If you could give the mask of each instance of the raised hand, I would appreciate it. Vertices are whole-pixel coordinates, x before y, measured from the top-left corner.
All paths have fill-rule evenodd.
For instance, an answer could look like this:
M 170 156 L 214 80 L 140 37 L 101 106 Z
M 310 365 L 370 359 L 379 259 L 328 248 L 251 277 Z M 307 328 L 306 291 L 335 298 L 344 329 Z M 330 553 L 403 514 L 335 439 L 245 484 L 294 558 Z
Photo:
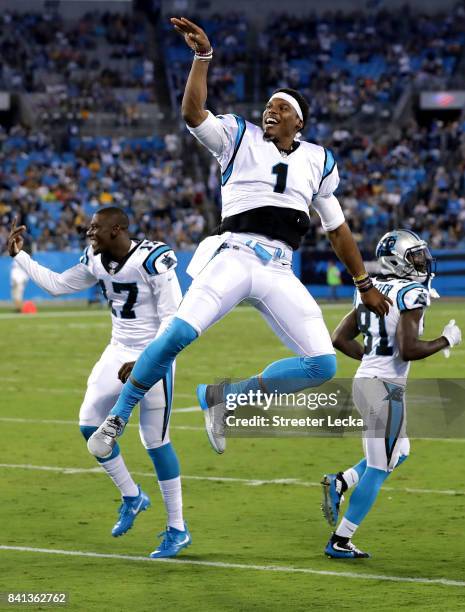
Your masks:
M 17 219 L 14 217 L 11 227 L 7 242 L 7 248 L 10 256 L 14 257 L 22 250 L 24 243 L 23 233 L 26 231 L 26 226 L 22 225 L 16 228 Z
M 183 35 L 186 43 L 194 52 L 203 53 L 208 53 L 211 49 L 211 44 L 205 32 L 198 26 L 189 20 L 183 17 L 179 18 L 171 18 L 170 20 L 176 31 Z

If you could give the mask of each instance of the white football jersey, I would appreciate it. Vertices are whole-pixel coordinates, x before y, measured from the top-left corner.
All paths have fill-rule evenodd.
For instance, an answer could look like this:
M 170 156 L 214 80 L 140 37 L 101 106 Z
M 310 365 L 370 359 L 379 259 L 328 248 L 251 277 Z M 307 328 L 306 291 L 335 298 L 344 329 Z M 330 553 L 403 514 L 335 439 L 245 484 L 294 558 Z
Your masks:
M 239 116 L 230 114 L 214 117 L 210 112 L 207 119 L 196 128 L 188 127 L 192 134 L 209 149 L 221 166 L 222 219 L 248 210 L 268 206 L 295 209 L 309 214 L 309 208 L 312 204 L 322 218 L 324 230 L 329 231 L 344 223 L 344 216 L 337 200 L 333 195 L 339 183 L 338 169 L 333 154 L 321 146 L 304 141 L 290 154 L 283 156 L 273 143 L 264 139 L 262 129 Z
M 134 244 L 124 260 L 118 263 L 110 260 L 103 254 L 94 255 L 91 245 L 87 248 L 80 260 L 97 280 L 111 309 L 112 319 L 112 339 L 126 346 L 136 349 L 142 349 L 154 338 L 164 318 L 173 316 L 181 300 L 181 293 L 174 269 L 177 264 L 177 259 L 172 249 L 164 243 L 145 240 Z
M 418 282 L 399 279 L 381 280 L 373 279 L 375 287 L 381 292 L 391 298 L 393 305 L 389 307 L 389 312 L 386 316 L 378 317 L 367 309 L 362 302 L 358 291 L 356 291 L 354 306 L 357 313 L 357 320 L 359 329 L 363 336 L 365 350 L 361 363 L 354 377 L 398 379 L 407 379 L 410 363 L 401 359 L 396 337 L 396 333 L 402 311 L 428 307 L 430 303 L 430 297 L 428 289 Z M 422 316 L 419 328 L 420 336 L 423 332 L 424 326 L 424 316 Z
M 180 287 L 174 270 L 177 264 L 176 256 L 170 247 L 163 243 L 144 240 L 138 243 L 133 242 L 130 250 L 124 260 L 118 263 L 110 260 L 102 254 L 95 255 L 91 246 L 86 248 L 78 264 L 60 273 L 54 272 L 32 260 L 23 250 L 14 258 L 34 282 L 54 296 L 75 293 L 91 287 L 98 283 L 110 305 L 112 316 L 112 340 L 134 350 L 142 350 L 156 335 L 161 325 L 166 325 L 176 312 L 182 298 Z

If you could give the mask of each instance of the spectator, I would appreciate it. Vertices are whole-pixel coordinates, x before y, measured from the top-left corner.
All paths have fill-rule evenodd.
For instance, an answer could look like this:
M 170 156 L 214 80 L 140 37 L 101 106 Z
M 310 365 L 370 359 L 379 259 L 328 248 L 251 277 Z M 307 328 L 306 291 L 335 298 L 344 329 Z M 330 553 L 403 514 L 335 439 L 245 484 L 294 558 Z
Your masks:
M 327 284 L 329 288 L 329 298 L 332 300 L 338 300 L 337 288 L 342 284 L 341 276 L 341 272 L 338 267 L 334 260 L 329 260 L 327 267 L 327 275 L 326 273 Z

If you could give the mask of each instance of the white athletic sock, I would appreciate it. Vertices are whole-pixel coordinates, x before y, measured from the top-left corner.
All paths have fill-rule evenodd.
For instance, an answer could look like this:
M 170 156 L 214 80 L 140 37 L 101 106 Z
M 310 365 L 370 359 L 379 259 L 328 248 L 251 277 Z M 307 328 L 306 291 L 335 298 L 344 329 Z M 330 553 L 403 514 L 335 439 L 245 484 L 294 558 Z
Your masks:
M 169 527 L 173 527 L 181 531 L 185 530 L 182 509 L 182 499 L 181 478 L 179 476 L 170 480 L 158 481 L 165 505 L 168 517 L 167 523 Z
M 351 538 L 357 529 L 359 525 L 355 524 L 348 520 L 344 517 L 341 522 L 335 533 L 338 536 L 344 537 Z
M 120 453 L 118 456 L 110 460 L 99 464 L 102 466 L 118 488 L 123 496 L 128 497 L 134 497 L 139 495 L 139 490 L 128 470 Z
M 359 480 L 359 476 L 356 470 L 352 468 L 349 468 L 349 469 L 343 472 L 342 475 L 344 480 L 347 485 L 348 489 L 349 489 L 358 484 Z

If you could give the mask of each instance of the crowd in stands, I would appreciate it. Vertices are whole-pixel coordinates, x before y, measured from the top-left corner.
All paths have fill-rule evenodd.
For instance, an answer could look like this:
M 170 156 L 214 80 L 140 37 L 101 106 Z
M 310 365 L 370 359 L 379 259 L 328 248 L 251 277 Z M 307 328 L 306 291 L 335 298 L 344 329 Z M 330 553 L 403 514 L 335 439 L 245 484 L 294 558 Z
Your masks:
M 260 58 L 267 94 L 277 87 L 290 86 L 301 90 L 311 103 L 311 115 L 318 121 L 345 119 L 357 113 L 365 119 L 372 117 L 391 117 L 393 108 L 406 86 L 413 83 L 417 86 L 442 89 L 455 68 L 465 40 L 465 7 L 460 3 L 452 13 L 431 15 L 410 14 L 408 5 L 397 11 L 382 11 L 375 13 L 330 13 L 299 18 L 285 14 L 273 16 L 259 38 Z
M 247 39 L 249 26 L 245 16 L 232 12 L 226 15 L 214 15 L 208 19 L 193 19 L 205 30 L 211 41 L 214 41 L 214 61 L 210 67 L 208 78 L 208 100 L 210 109 L 215 113 L 226 112 L 233 107 L 234 103 L 244 101 L 246 97 L 246 74 L 247 68 L 250 64 L 250 59 L 247 54 Z M 190 67 L 192 63 L 193 53 L 186 45 L 183 38 L 173 28 L 169 22 L 164 25 L 163 34 L 163 46 L 165 57 L 168 80 L 172 94 L 173 105 L 179 106 Z
M 368 14 L 356 13 L 348 14 L 337 13 L 299 18 L 283 14 L 273 16 L 258 39 L 259 61 L 264 79 L 263 100 L 277 87 L 294 87 L 302 91 L 310 103 L 310 119 L 304 137 L 329 147 L 335 152 L 340 167 L 341 187 L 338 194 L 355 234 L 367 250 L 373 250 L 380 232 L 405 223 L 416 230 L 437 249 L 460 245 L 465 248 L 465 198 L 457 194 L 465 194 L 465 163 L 464 124 L 457 122 L 445 125 L 438 121 L 429 126 L 419 126 L 414 119 L 402 130 L 383 130 L 381 136 L 368 136 L 363 129 L 370 118 L 390 120 L 395 106 L 406 88 L 444 88 L 459 63 L 465 38 L 465 7 L 460 2 L 452 13 L 431 15 L 410 14 L 408 7 L 401 10 Z M 227 29 L 235 27 L 245 34 L 248 25 L 232 13 L 217 20 L 217 31 L 212 33 L 216 51 L 226 47 Z M 209 84 L 209 107 L 220 112 L 230 112 L 243 97 L 219 98 Z M 313 229 L 306 238 L 307 245 L 327 248 L 327 241 L 315 217 Z M 232 67 L 237 63 L 239 74 L 243 69 L 242 56 L 228 58 Z M 347 124 L 346 120 L 352 116 L 359 120 L 342 129 L 334 126 Z M 185 66 L 178 86 L 181 92 L 187 71 Z M 242 51 L 238 36 L 234 41 L 236 54 Z M 173 44 L 184 45 L 182 40 L 173 38 Z
M 10 133 L 0 132 L 0 251 L 4 251 L 9 227 L 14 217 L 27 226 L 32 248 L 41 251 L 82 249 L 86 243 L 85 232 L 92 214 L 104 206 L 116 205 L 126 209 L 131 221 L 130 231 L 134 239 L 148 238 L 167 242 L 177 249 L 190 249 L 201 240 L 205 227 L 204 213 L 205 185 L 189 177 L 177 152 L 181 147 L 168 147 L 158 138 L 120 140 L 100 138 L 74 139 L 69 151 L 59 153 L 50 138 L 42 132 L 30 132 L 16 126 Z
M 435 249 L 448 248 L 465 248 L 465 124 L 462 120 L 446 124 L 434 120 L 430 126 L 420 126 L 414 119 L 399 133 L 386 133 L 381 137 L 370 137 L 360 131 L 335 130 L 327 140 L 337 159 L 341 178 L 340 187 L 337 193 L 345 214 L 358 242 L 368 251 L 372 252 L 381 234 L 395 227 L 407 226 L 417 232 Z M 307 244 L 324 248 L 327 242 L 317 217 L 313 217 L 312 230 L 307 237 Z
M 192 179 L 180 156 L 183 146 L 193 145 L 176 134 L 168 134 L 163 141 L 158 138 L 134 139 L 74 138 L 69 151 L 59 153 L 49 137 L 40 132 L 28 132 L 18 127 L 0 135 L 0 252 L 5 248 L 8 227 L 14 215 L 27 225 L 35 250 L 80 249 L 85 245 L 85 230 L 90 218 L 100 207 L 114 204 L 123 207 L 131 217 L 131 232 L 134 237 L 166 241 L 179 249 L 192 249 L 208 230 L 204 208 L 207 200 L 213 200 L 218 194 L 217 166 L 213 161 L 209 177 L 200 181 Z M 436 121 L 429 127 L 420 128 L 413 120 L 401 134 L 374 139 L 360 132 L 351 133 L 347 130 L 335 130 L 327 142 L 338 160 L 341 182 L 337 195 L 357 240 L 368 250 L 373 250 L 380 234 L 396 226 L 405 225 L 415 230 L 435 248 L 465 248 L 465 124 L 460 122 L 446 124 Z M 305 241 L 308 246 L 327 248 L 327 240 L 317 216 L 312 215 L 312 228 Z
M 79 121 L 86 121 L 92 113 L 104 111 L 114 113 L 124 121 L 129 120 L 135 112 L 137 103 L 151 102 L 154 98 L 153 86 L 154 64 L 147 54 L 147 27 L 144 20 L 133 15 L 91 12 L 77 21 L 67 23 L 56 13 L 13 13 L 5 11 L 0 19 L 0 88 L 12 91 L 39 94 L 35 110 L 42 123 L 72 118 Z
M 312 106 L 303 138 L 333 149 L 342 176 L 338 196 L 358 241 L 368 250 L 372 250 L 381 232 L 404 224 L 419 232 L 435 248 L 465 248 L 465 122 L 418 124 L 413 117 L 402 128 L 387 122 L 405 88 L 446 86 L 463 57 L 462 48 L 465 37 L 465 10 L 462 3 L 448 16 L 411 16 L 406 8 L 399 12 L 348 15 L 332 14 L 299 18 L 276 14 L 259 35 L 257 52 L 251 53 L 250 26 L 243 16 L 233 13 L 198 21 L 214 42 L 214 60 L 210 68 L 208 107 L 218 113 L 236 111 L 235 104 L 252 99 L 253 74 L 262 74 L 260 93 L 264 101 L 272 89 L 285 85 L 301 89 Z M 112 111 L 119 117 L 119 125 L 132 125 L 138 102 L 152 102 L 154 64 L 147 55 L 147 24 L 138 16 L 90 13 L 74 23 L 64 23 L 57 15 L 22 15 L 5 12 L 0 20 L 0 87 L 12 91 L 42 94 L 39 104 L 46 132 L 18 127 L 0 133 L 0 250 L 4 249 L 8 226 L 14 214 L 29 227 L 34 249 L 81 249 L 85 243 L 85 228 L 91 215 L 102 206 L 116 203 L 130 212 L 132 236 L 168 241 L 177 249 L 192 248 L 208 230 L 205 212 L 206 203 L 220 203 L 217 162 L 205 166 L 203 180 L 183 158 L 182 152 L 198 146 L 183 132 L 142 139 L 71 138 L 60 141 L 53 134 L 54 119 L 63 128 L 63 117 L 79 114 L 84 122 L 91 112 Z M 178 108 L 193 54 L 167 21 L 163 28 L 161 43 L 173 105 Z M 316 216 L 305 242 L 308 246 L 329 247 Z M 382 130 L 364 130 L 369 117 L 381 120 Z

